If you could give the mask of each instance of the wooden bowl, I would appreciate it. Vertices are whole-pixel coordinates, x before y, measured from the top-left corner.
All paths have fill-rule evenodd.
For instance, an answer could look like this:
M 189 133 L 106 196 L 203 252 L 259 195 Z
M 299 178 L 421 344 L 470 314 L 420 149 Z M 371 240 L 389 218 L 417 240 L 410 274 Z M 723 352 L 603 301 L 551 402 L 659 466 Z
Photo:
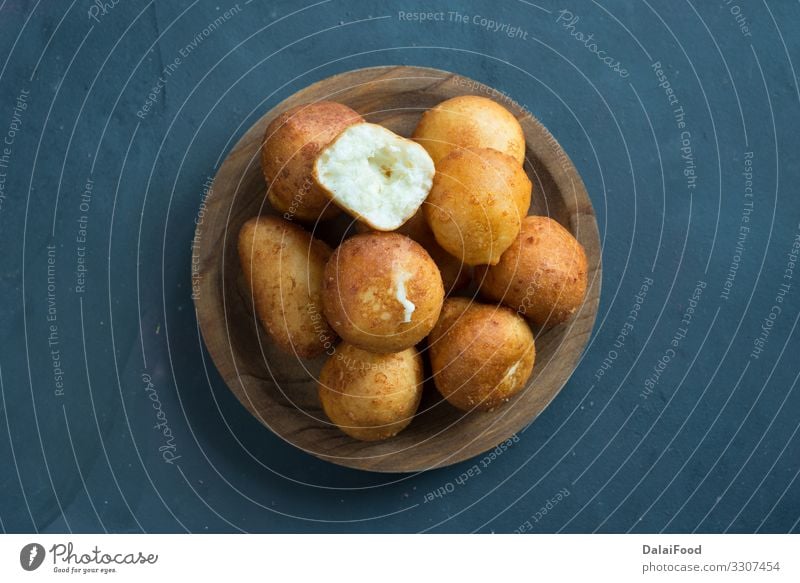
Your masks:
M 245 407 L 267 427 L 293 445 L 320 458 L 349 467 L 382 472 L 415 472 L 457 463 L 495 447 L 531 423 L 563 387 L 570 376 L 590 336 L 598 307 L 601 277 L 599 235 L 592 206 L 578 172 L 551 134 L 528 112 L 498 92 L 472 80 L 440 70 L 416 67 L 375 67 L 335 75 L 298 92 L 269 111 L 242 137 L 218 171 L 193 243 L 193 291 L 198 319 L 207 348 L 225 382 Z M 266 187 L 260 166 L 259 151 L 265 129 L 274 117 L 293 106 L 319 100 L 334 100 L 350 106 L 371 122 L 380 123 L 399 134 L 409 137 L 423 112 L 446 99 L 463 94 L 483 95 L 495 99 L 517 116 L 524 130 L 527 144 L 525 167 L 535 186 L 531 214 L 549 215 L 570 230 L 587 250 L 590 286 L 583 307 L 569 322 L 536 334 L 537 361 L 530 383 L 512 401 L 490 413 L 461 413 L 440 398 L 429 378 L 418 415 L 400 435 L 383 442 L 359 442 L 343 434 L 327 420 L 318 401 L 316 382 L 325 357 L 304 361 L 279 351 L 254 318 L 249 290 L 242 277 L 236 246 L 240 225 L 253 216 L 273 212 L 265 200 Z M 350 224 L 347 217 L 313 227 L 316 234 L 335 246 Z

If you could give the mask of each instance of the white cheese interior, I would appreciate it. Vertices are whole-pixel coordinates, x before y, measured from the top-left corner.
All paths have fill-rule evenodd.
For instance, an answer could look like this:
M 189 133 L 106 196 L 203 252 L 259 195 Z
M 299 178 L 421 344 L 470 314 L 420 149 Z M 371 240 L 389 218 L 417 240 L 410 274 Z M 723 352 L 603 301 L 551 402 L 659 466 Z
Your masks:
M 338 204 L 363 219 L 377 229 L 387 231 L 397 229 L 418 210 L 430 191 L 435 170 L 433 162 L 423 147 L 413 141 L 403 138 L 377 124 L 362 123 L 351 126 L 343 131 L 331 145 L 322 152 L 315 162 L 317 179 L 331 193 Z
M 416 308 L 415 304 L 408 299 L 405 284 L 411 277 L 411 273 L 401 270 L 395 270 L 393 273 L 393 278 L 395 286 L 395 296 L 398 301 L 404 308 L 404 316 L 403 323 L 410 323 L 412 315 Z

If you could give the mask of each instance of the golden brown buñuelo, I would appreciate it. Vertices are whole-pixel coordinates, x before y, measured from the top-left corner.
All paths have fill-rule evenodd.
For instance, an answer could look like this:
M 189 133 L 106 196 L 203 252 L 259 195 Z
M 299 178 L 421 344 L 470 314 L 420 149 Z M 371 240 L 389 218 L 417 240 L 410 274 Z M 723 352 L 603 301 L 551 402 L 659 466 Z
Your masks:
M 552 326 L 566 321 L 579 309 L 584 299 L 588 284 L 588 261 L 582 245 L 559 223 L 547 217 L 529 216 L 522 220 L 522 227 L 519 235 L 495 266 L 475 268 L 475 281 L 479 284 L 481 293 L 487 298 L 504 304 L 524 315 L 539 326 Z
M 378 353 L 397 352 L 413 346 L 427 336 L 438 319 L 444 297 L 444 288 L 439 270 L 432 258 L 418 243 L 399 233 L 370 232 L 346 239 L 335 251 L 325 267 L 322 297 L 324 313 L 332 328 L 346 341 L 362 349 Z
M 535 348 L 533 334 L 524 319 L 506 307 L 481 304 L 465 298 L 449 298 L 445 303 L 439 320 L 429 336 L 428 343 L 435 386 L 448 402 L 461 410 L 491 410 L 507 401 L 524 387 L 533 369 L 535 358 Z
M 267 127 L 261 151 L 261 163 L 267 186 L 268 200 L 275 209 L 291 218 L 309 222 L 332 217 L 339 213 L 339 208 L 329 199 L 315 182 L 312 175 L 314 161 L 321 150 L 326 146 L 346 127 L 364 121 L 358 113 L 345 105 L 330 101 L 322 101 L 294 107 L 276 117 Z
M 525 153 L 525 140 L 522 128 L 516 118 L 507 109 L 490 99 L 480 96 L 464 95 L 445 100 L 423 114 L 412 136 L 417 141 L 426 149 L 436 165 L 453 150 L 476 148 L 491 148 L 509 155 L 519 164 L 523 164 Z
M 315 357 L 335 345 L 336 336 L 323 317 L 321 296 L 324 267 L 332 252 L 325 243 L 314 238 L 302 228 L 277 217 L 263 216 L 250 219 L 241 228 L 238 241 L 238 250 L 242 269 L 254 301 L 256 314 L 264 328 L 284 352 L 304 357 Z
M 471 150 L 454 150 L 438 163 L 431 191 L 423 207 L 427 221 L 438 243 L 448 252 L 468 265 L 495 264 L 519 233 L 521 218 L 526 216 L 531 202 L 532 183 L 520 165 L 508 155 L 492 149 L 475 149 Z
M 422 392 L 423 370 L 421 358 L 413 347 L 397 353 L 377 354 L 362 350 L 344 341 L 326 362 L 321 371 L 318 386 L 319 397 L 326 415 L 341 430 L 355 439 L 370 441 L 381 440 L 394 436 L 411 422 L 420 402 Z
M 405 235 L 417 242 L 426 250 L 437 265 L 441 274 L 446 294 L 450 294 L 466 287 L 470 283 L 472 267 L 462 264 L 459 260 L 445 251 L 437 242 L 424 216 L 422 208 L 399 228 L 395 232 Z M 356 229 L 358 233 L 366 233 L 372 230 L 369 226 L 362 222 L 357 222 Z

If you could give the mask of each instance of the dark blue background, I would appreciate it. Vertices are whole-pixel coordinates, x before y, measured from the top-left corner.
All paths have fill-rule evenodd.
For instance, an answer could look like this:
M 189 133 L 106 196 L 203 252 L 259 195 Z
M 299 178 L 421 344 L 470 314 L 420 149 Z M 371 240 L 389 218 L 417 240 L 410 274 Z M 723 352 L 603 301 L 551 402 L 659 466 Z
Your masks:
M 795 63 L 800 55 L 800 6 L 794 2 L 554 2 L 324 1 L 312 4 L 239 0 L 239 10 L 207 36 L 202 31 L 233 5 L 229 0 L 186 2 L 123 1 L 89 19 L 90 2 L 0 1 L 0 138 L 13 137 L 0 200 L 0 407 L 0 526 L 8 532 L 356 531 L 797 532 L 800 518 L 800 460 L 797 326 L 800 272 L 784 278 L 800 220 L 799 93 Z M 510 449 L 483 468 L 477 460 L 419 475 L 381 475 L 348 470 L 317 460 L 283 443 L 248 414 L 228 391 L 201 345 L 190 295 L 190 243 L 204 183 L 244 131 L 270 107 L 313 81 L 346 70 L 383 64 L 413 64 L 455 71 L 505 91 L 535 114 L 564 146 L 582 175 L 597 212 L 603 244 L 603 295 L 594 334 L 577 370 L 561 394 Z M 648 399 L 641 395 L 646 380 L 670 345 L 698 281 L 707 283 L 687 333 Z M 673 110 L 652 66 L 659 61 L 685 112 L 697 180 L 689 189 Z M 152 407 L 141 380 L 150 374 L 175 438 L 179 460 L 171 466 L 162 460 Z M 48 245 L 54 245 L 52 283 L 65 394 L 56 396 L 48 321 Z M 623 79 L 556 20 L 564 8 L 580 18 L 574 25 L 628 70 Z M 199 34 L 202 38 L 169 76 L 145 119 L 136 116 L 162 71 Z M 78 218 L 87 215 L 86 290 L 76 293 Z M 407 22 L 399 13 L 420 10 L 460 11 L 469 22 Z M 613 345 L 646 278 L 653 279 L 632 330 L 618 350 Z M 753 210 L 745 223 L 744 152 L 753 152 Z M 472 21 L 477 14 L 523 29 L 525 38 L 511 38 Z M 774 305 L 780 308 L 759 358 L 750 354 Z M 81 195 L 90 177 L 94 184 L 88 211 L 81 210 Z M 721 294 L 732 263 L 738 266 L 728 300 Z M 613 349 L 617 357 L 599 381 L 595 374 Z M 464 481 L 457 478 L 477 462 L 482 472 Z M 736 10 L 752 31 L 745 36 L 736 21 Z M 776 300 L 781 283 L 790 284 L 782 303 Z M 19 94 L 27 95 L 25 109 L 14 110 Z M 426 504 L 426 493 L 445 492 Z

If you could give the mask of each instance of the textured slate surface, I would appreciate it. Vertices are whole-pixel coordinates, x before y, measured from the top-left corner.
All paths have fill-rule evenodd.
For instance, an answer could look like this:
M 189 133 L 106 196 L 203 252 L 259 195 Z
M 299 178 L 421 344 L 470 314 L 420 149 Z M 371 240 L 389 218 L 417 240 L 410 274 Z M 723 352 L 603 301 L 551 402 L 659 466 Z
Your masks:
M 63 3 L 1 0 L 0 10 L 0 273 L 0 407 L 0 521 L 5 532 L 346 531 L 797 532 L 800 515 L 800 458 L 797 332 L 800 273 L 794 265 L 800 215 L 797 131 L 800 121 L 798 5 L 792 2 L 672 2 L 407 2 L 175 2 Z M 595 206 L 603 238 L 604 280 L 600 315 L 589 346 L 568 386 L 502 456 L 412 476 L 370 474 L 338 468 L 288 447 L 249 416 L 222 384 L 199 341 L 190 293 L 190 244 L 204 184 L 245 128 L 279 100 L 314 81 L 344 70 L 381 64 L 416 64 L 459 72 L 502 90 L 535 113 L 563 145 L 582 174 Z M 165 463 L 163 431 L 165 422 L 174 438 L 173 463 Z M 408 20 L 418 10 L 442 11 L 441 20 Z M 477 463 L 480 473 L 459 479 Z

